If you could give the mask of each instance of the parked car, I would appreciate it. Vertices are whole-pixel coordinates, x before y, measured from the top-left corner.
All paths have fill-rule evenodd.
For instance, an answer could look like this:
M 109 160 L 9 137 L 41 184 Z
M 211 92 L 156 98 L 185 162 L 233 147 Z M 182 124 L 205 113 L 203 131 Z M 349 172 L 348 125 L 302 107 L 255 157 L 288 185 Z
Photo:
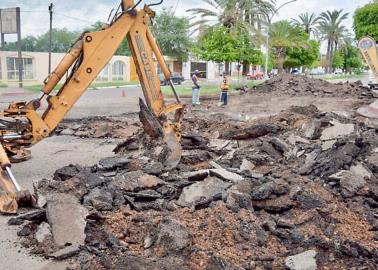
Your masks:
M 262 80 L 264 77 L 264 73 L 257 71 L 259 72 L 251 73 L 247 74 L 247 80 Z
M 292 75 L 300 75 L 301 74 L 299 70 L 297 69 L 293 69 L 291 72 Z
M 184 78 L 181 74 L 177 72 L 173 72 L 171 77 L 173 84 L 176 84 L 181 85 L 184 80 L 185 80 Z M 169 85 L 169 81 L 165 80 L 165 78 L 163 74 L 159 74 L 160 84 L 163 86 Z
M 310 72 L 310 75 L 324 75 L 325 73 L 326 72 L 322 69 L 318 69 L 320 68 L 316 69 L 312 69 Z

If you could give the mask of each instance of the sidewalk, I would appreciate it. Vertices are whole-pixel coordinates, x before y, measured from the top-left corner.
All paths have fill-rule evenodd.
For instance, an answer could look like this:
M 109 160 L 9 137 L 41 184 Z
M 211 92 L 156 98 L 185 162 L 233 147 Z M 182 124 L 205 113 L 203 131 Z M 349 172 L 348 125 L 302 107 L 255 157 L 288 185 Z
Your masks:
M 15 87 L 6 87 L 4 88 L 0 88 L 0 96 L 20 96 L 35 95 L 35 93 L 30 92 L 23 88 Z

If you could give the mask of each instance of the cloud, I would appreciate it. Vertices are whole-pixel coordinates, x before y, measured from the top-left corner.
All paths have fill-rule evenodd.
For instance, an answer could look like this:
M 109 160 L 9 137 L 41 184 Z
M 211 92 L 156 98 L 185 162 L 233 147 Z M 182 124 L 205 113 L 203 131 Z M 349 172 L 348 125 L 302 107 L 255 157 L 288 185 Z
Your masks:
M 72 30 L 81 30 L 97 21 L 106 21 L 110 11 L 118 6 L 121 0 L 0 0 L 0 8 L 14 7 L 17 6 L 21 7 L 22 15 L 22 36 L 33 35 L 40 35 L 48 31 L 49 23 L 48 5 L 52 1 L 55 5 L 54 12 L 55 10 L 53 25 L 57 28 L 66 28 Z M 353 13 L 356 8 L 369 2 L 369 0 L 300 0 L 283 8 L 275 19 L 289 19 L 295 17 L 304 12 L 314 12 L 318 13 L 322 11 L 343 8 L 345 11 Z M 161 6 L 155 8 L 158 12 L 163 8 L 173 7 L 176 11 L 177 16 L 190 16 L 185 10 L 195 7 L 206 7 L 202 0 L 165 0 Z M 352 27 L 352 15 L 347 22 L 348 26 Z M 152 3 L 159 0 L 147 0 L 142 3 Z M 278 3 L 284 3 L 284 0 L 278 0 Z M 15 39 L 10 36 L 6 39 Z
M 311 13 L 313 12 L 318 14 L 324 11 L 330 10 L 341 9 L 350 14 L 348 19 L 346 23 L 349 28 L 352 28 L 353 22 L 353 16 L 354 12 L 357 8 L 366 4 L 370 2 L 370 0 L 332 0 L 334 1 L 326 0 L 298 0 L 298 1 L 287 5 L 280 10 L 276 20 L 287 19 L 298 17 L 299 14 L 307 12 Z M 281 4 L 287 2 L 283 0 L 279 0 L 278 3 Z

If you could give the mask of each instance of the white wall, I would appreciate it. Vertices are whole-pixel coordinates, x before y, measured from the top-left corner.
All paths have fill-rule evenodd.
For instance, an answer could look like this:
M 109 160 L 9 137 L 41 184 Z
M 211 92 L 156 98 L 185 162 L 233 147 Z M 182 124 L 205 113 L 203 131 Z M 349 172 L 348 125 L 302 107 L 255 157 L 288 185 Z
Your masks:
M 48 74 L 48 53 L 44 52 L 22 52 L 23 58 L 33 58 L 33 79 L 24 79 L 24 85 L 31 85 L 42 84 Z M 18 80 L 8 80 L 7 57 L 17 57 L 19 53 L 10 51 L 0 51 L 1 71 L 2 75 L 0 81 L 6 84 L 11 85 L 18 85 Z M 114 56 L 109 63 L 109 82 L 112 78 L 112 66 L 114 62 L 118 61 L 122 61 L 125 66 L 123 77 L 124 81 L 126 82 L 130 81 L 130 61 L 129 57 L 123 56 Z M 52 57 L 52 71 L 59 64 L 61 60 L 65 55 L 65 53 L 53 53 L 51 59 Z M 64 77 L 62 80 L 66 79 Z
M 190 80 L 191 78 L 191 64 L 190 60 L 188 61 L 183 63 L 182 70 L 182 75 L 185 79 L 186 80 Z

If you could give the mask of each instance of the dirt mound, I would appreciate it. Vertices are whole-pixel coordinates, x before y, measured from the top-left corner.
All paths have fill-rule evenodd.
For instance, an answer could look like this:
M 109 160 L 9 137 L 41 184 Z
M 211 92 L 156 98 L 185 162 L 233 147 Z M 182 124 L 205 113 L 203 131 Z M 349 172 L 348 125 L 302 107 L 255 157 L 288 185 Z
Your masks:
M 283 74 L 269 80 L 261 85 L 257 86 L 253 91 L 259 93 L 273 93 L 277 95 L 286 95 L 301 96 L 306 95 L 338 97 L 373 97 L 368 88 L 364 87 L 360 81 L 352 83 L 339 83 L 335 84 L 319 79 L 312 78 L 307 76 L 302 76 L 287 74 Z
M 175 170 L 165 171 L 159 159 L 162 147 L 141 133 L 132 136 L 117 147 L 118 155 L 100 161 L 89 169 L 73 165 L 57 170 L 53 179 L 41 181 L 36 188 L 39 194 L 49 195 L 47 206 L 32 216 L 12 219 L 11 224 L 21 226 L 19 234 L 25 237 L 23 243 L 37 253 L 58 259 L 71 258 L 72 269 L 286 269 L 302 262 L 305 269 L 348 269 L 353 268 L 376 269 L 378 265 L 378 223 L 376 218 L 378 203 L 378 138 L 376 126 L 362 118 L 322 112 L 313 106 L 293 107 L 274 116 L 251 121 L 235 122 L 224 116 L 201 115 L 201 121 L 189 112 L 184 128 L 182 161 Z M 51 200 L 61 195 L 50 194 L 63 194 L 77 199 L 76 206 L 68 209 L 81 209 L 78 214 L 88 211 L 78 224 L 87 223 L 80 235 L 86 240 L 79 246 L 59 246 L 56 242 L 57 225 L 51 217 Z M 67 220 L 66 226 L 72 230 L 75 224 Z M 48 236 L 40 241 L 44 231 Z M 52 229 L 49 235 L 47 222 Z

